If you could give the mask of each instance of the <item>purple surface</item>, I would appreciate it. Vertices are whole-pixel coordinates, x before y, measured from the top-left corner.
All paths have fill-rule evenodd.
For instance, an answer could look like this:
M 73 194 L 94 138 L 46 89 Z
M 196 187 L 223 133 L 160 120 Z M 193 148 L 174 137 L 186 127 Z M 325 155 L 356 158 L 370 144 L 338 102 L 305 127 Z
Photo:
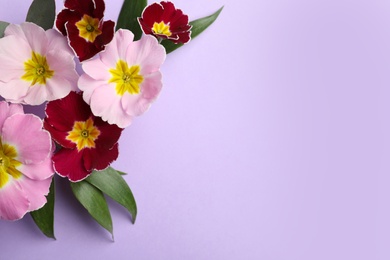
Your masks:
M 34 225 L 29 215 L 19 222 L 0 222 L 0 259 L 109 259 L 169 259 L 234 259 L 301 260 L 390 259 L 390 188 L 390 134 L 390 2 L 383 0 L 294 0 L 260 0 L 245 4 L 241 1 L 226 0 L 206 1 L 190 1 L 176 0 L 176 4 L 194 19 L 210 14 L 224 4 L 226 8 L 213 26 L 187 46 L 169 55 L 163 67 L 164 87 L 162 94 L 149 111 L 124 132 L 120 142 L 120 156 L 114 167 L 129 173 L 125 178 L 136 196 L 139 212 L 136 224 L 131 225 L 126 211 L 110 200 L 110 206 L 114 223 L 115 242 L 111 242 L 109 234 L 99 227 L 77 203 L 64 180 L 57 179 L 58 186 L 55 223 L 56 241 L 45 238 Z M 17 0 L 3 5 L 0 9 L 0 20 L 18 23 L 23 21 L 30 1 Z M 122 0 L 110 0 L 107 9 L 107 17 L 115 20 Z

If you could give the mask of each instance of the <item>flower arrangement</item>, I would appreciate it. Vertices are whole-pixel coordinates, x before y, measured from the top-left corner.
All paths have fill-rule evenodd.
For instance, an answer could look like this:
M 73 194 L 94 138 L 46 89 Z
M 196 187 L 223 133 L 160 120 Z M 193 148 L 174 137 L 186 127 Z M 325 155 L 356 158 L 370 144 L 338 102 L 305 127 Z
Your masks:
M 117 22 L 104 19 L 105 4 L 103 0 L 64 0 L 64 9 L 55 15 L 55 0 L 33 0 L 28 12 L 26 22 L 19 24 L 0 23 L 0 96 L 5 100 L 0 102 L 0 219 L 13 221 L 23 218 L 28 212 L 39 228 L 46 236 L 54 238 L 54 213 L 55 187 L 53 178 L 56 174 L 67 179 L 76 198 L 102 227 L 113 234 L 112 222 L 105 194 L 129 210 L 134 224 L 137 213 L 136 203 L 130 188 L 122 177 L 125 173 L 115 170 L 109 165 L 119 157 L 118 143 L 123 129 L 130 126 L 134 119 L 147 111 L 162 89 L 162 76 L 160 69 L 166 58 L 167 54 L 188 43 L 216 20 L 222 8 L 209 16 L 190 22 L 187 16 L 171 2 L 165 1 L 148 5 L 146 0 L 124 0 Z M 45 104 L 45 116 L 42 120 L 37 115 L 23 113 L 23 105 L 39 105 Z M 78 62 L 82 69 L 76 70 Z

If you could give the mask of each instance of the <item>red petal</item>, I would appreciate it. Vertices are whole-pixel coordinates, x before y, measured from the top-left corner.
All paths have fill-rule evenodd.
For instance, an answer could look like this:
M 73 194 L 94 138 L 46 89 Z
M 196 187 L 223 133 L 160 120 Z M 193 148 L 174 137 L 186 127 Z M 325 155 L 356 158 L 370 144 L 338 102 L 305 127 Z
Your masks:
M 99 129 L 100 133 L 100 134 L 95 142 L 97 147 L 104 149 L 110 149 L 117 143 L 119 139 L 123 129 L 118 127 L 117 125 L 113 125 L 109 124 L 101 119 L 100 117 L 95 117 L 94 120 L 94 125 Z
M 87 14 L 92 17 L 93 17 L 93 15 L 95 8 L 93 0 L 65 0 L 64 6 L 79 13 L 83 15 L 86 14 Z M 101 18 L 100 16 L 99 20 Z
M 156 22 L 161 22 L 161 16 L 162 16 L 164 11 L 162 6 L 161 5 L 157 3 L 153 3 L 144 9 L 142 16 L 143 21 L 150 27 L 152 28 L 155 21 Z
M 114 36 L 114 32 L 115 22 L 114 22 L 110 20 L 102 23 L 102 25 L 100 29 L 102 30 L 102 34 L 97 37 L 95 41 L 95 45 L 102 46 L 107 44 L 110 43 Z
M 103 18 L 104 13 L 105 9 L 105 5 L 103 0 L 94 0 L 95 4 L 95 10 L 93 12 L 93 16 L 94 18 L 98 18 L 99 20 Z
M 77 151 L 77 149 L 62 149 L 56 153 L 52 158 L 55 171 L 62 177 L 68 177 L 69 180 L 74 182 L 83 180 L 91 174 L 91 171 L 87 171 L 84 166 L 83 159 L 83 150 L 80 152 Z
M 72 11 L 68 9 L 64 9 L 57 15 L 56 22 L 56 26 L 59 31 L 65 36 L 67 35 L 67 31 L 66 30 L 65 25 L 69 20 L 73 20 L 77 21 L 81 19 L 81 15 L 76 12 Z
M 80 60 L 81 61 L 91 58 L 96 54 L 104 49 L 104 46 L 98 46 L 94 43 L 88 42 L 86 40 L 79 36 L 79 32 L 75 24 L 67 23 L 66 26 L 67 31 L 69 40 L 70 41 L 70 45 Z
M 153 34 L 152 29 L 152 27 L 145 23 L 145 22 L 142 18 L 138 18 L 138 21 L 144 34 Z
M 115 160 L 116 160 L 119 154 L 118 149 L 118 144 L 116 144 L 111 148 L 113 149 L 108 149 L 96 147 L 96 149 L 84 149 L 84 154 L 83 158 L 84 164 L 85 169 L 87 169 L 91 171 L 95 169 L 98 170 L 102 170 L 106 168 Z
M 163 15 L 162 13 L 161 20 L 165 22 L 166 24 L 168 23 L 173 19 L 176 14 L 176 10 L 174 4 L 171 2 L 163 2 L 159 3 L 161 4 L 164 10 Z M 182 13 L 181 10 L 177 9 L 181 12 L 178 13 L 179 16 L 183 14 Z
M 64 131 L 60 131 L 55 128 L 49 124 L 45 119 L 44 122 L 44 127 L 50 134 L 53 140 L 55 141 L 63 147 L 70 149 L 72 149 L 76 148 L 76 144 L 66 139 L 66 137 L 68 134 L 68 132 Z
M 45 121 L 59 131 L 63 131 L 67 132 L 72 130 L 75 121 L 86 121 L 90 117 L 92 113 L 89 106 L 83 101 L 81 93 L 71 92 L 70 91 L 69 95 L 61 99 L 48 102 L 46 108 L 46 116 Z

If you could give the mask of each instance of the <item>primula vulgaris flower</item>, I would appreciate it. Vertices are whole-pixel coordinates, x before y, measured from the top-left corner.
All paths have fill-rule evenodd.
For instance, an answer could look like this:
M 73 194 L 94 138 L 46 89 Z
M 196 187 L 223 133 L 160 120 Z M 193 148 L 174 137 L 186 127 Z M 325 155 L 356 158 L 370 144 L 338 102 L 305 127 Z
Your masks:
M 183 13 L 180 9 L 176 9 L 172 2 L 163 1 L 159 3 L 154 3 L 146 7 L 143 12 L 141 18 L 137 18 L 142 29 L 145 34 L 150 34 L 154 35 L 158 38 L 168 39 L 176 43 L 185 43 L 189 42 L 190 38 L 191 30 L 190 32 L 191 26 L 188 22 L 188 16 L 183 14 Z
M 103 21 L 103 16 L 105 8 L 104 0 L 65 0 L 64 6 L 68 8 L 63 10 L 58 14 L 56 22 L 56 27 L 60 30 L 63 35 L 68 36 L 70 45 L 73 49 L 81 61 L 83 61 L 92 57 L 97 53 L 104 50 L 105 45 L 109 43 L 112 39 L 114 34 L 114 27 L 115 23 L 111 20 L 107 21 Z
M 151 102 L 156 99 L 162 87 L 160 67 L 166 57 L 165 50 L 157 41 L 154 37 L 147 35 L 141 38 L 141 40 L 133 42 L 134 35 L 129 31 L 120 29 L 116 33 L 111 43 L 107 46 L 105 51 L 98 54 L 97 58 L 83 63 L 83 69 L 85 73 L 79 78 L 79 88 L 84 91 L 83 98 L 91 107 L 93 114 L 102 117 L 103 120 L 111 124 L 116 124 L 120 127 L 123 128 L 129 125 L 134 117 L 143 114 L 150 106 Z
M 38 105 L 48 100 L 52 100 L 64 97 L 72 90 L 77 90 L 77 85 L 78 75 L 75 69 L 74 55 L 72 51 L 68 46 L 66 38 L 53 29 L 45 31 L 40 27 L 32 23 L 24 23 L 20 25 L 9 25 L 5 31 L 5 37 L 0 40 L 0 95 L 10 102 L 17 103 L 23 103 L 33 105 Z
M 89 106 L 83 100 L 81 93 L 71 92 L 68 96 L 62 99 L 49 102 L 46 107 L 46 117 L 44 120 L 44 127 L 51 133 L 52 137 L 62 148 L 52 158 L 55 171 L 62 177 L 68 177 L 70 181 L 74 182 L 83 180 L 94 170 L 102 170 L 108 167 L 118 156 L 118 146 L 117 142 L 120 136 L 122 129 L 103 121 L 99 117 L 95 117 L 92 113 Z
M 24 114 L 22 106 L 18 104 L 13 104 L 9 105 L 4 100 L 0 104 L 0 219 L 15 220 L 22 218 L 28 212 L 41 208 L 46 202 L 45 195 L 49 193 L 49 188 L 54 172 L 51 161 L 52 150 L 53 146 L 49 133 L 42 129 L 42 120 L 36 116 L 31 114 Z

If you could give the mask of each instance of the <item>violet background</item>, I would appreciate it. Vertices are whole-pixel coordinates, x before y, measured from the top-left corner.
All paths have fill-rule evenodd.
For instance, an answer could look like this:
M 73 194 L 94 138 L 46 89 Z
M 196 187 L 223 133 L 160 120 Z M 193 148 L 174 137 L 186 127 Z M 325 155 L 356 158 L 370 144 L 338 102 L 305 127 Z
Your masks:
M 152 108 L 124 131 L 120 141 L 120 157 L 112 166 L 129 174 L 125 177 L 136 197 L 139 212 L 136 224 L 131 225 L 129 214 L 113 201 L 109 201 L 113 219 L 115 242 L 111 241 L 110 235 L 93 221 L 73 197 L 66 182 L 58 177 L 55 225 L 56 241 L 45 238 L 35 226 L 29 215 L 19 222 L 0 222 L 0 259 L 241 259 L 292 260 L 367 259 L 390 260 L 389 160 L 390 154 L 390 2 L 383 0 L 277 0 L 237 1 L 230 0 L 198 1 L 176 0 L 175 4 L 194 19 L 209 15 L 223 5 L 224 9 L 217 21 L 205 32 L 188 45 L 169 55 L 162 69 L 164 74 L 164 89 Z M 18 23 L 23 21 L 31 0 L 6 1 L 2 0 L 0 20 Z M 109 0 L 107 4 L 106 18 L 116 20 L 122 0 Z M 57 1 L 59 11 L 63 2 Z

